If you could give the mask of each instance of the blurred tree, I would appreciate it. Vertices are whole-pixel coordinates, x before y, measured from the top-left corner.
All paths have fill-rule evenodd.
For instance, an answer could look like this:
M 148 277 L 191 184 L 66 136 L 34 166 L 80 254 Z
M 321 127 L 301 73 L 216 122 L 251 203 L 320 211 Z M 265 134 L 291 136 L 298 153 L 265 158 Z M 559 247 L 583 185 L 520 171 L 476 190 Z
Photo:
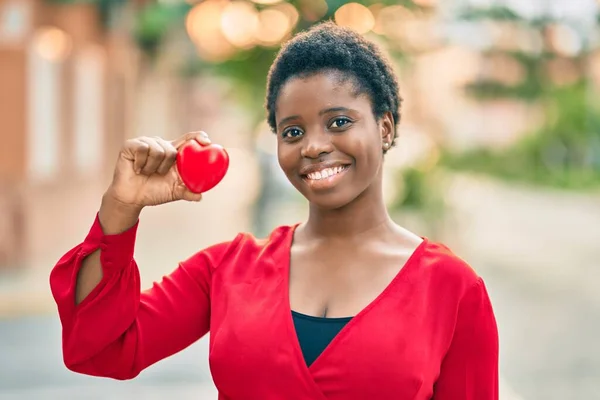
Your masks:
M 264 118 L 262 103 L 265 95 L 266 81 L 268 70 L 280 47 L 280 42 L 271 45 L 259 44 L 252 46 L 248 49 L 237 49 L 232 55 L 221 60 L 211 61 L 195 55 L 189 59 L 185 69 L 186 74 L 191 75 L 208 72 L 226 77 L 235 83 L 237 96 L 256 117 L 257 123 Z M 259 11 L 269 9 L 273 3 L 279 5 L 287 3 L 295 8 L 298 18 L 292 29 L 284 38 L 289 38 L 294 34 L 322 21 L 334 19 L 337 11 L 342 7 L 352 2 L 345 0 L 291 0 L 276 2 L 272 1 L 268 2 L 255 0 L 257 4 L 252 4 Z M 423 15 L 431 14 L 434 9 L 431 7 L 419 5 L 417 1 L 409 0 L 355 0 L 351 3 L 360 4 L 369 8 L 369 13 L 375 14 L 385 8 L 395 7 Z M 391 38 L 384 33 L 375 34 L 369 29 L 367 35 L 383 43 L 387 48 L 392 58 L 399 63 L 408 62 L 410 55 L 397 38 Z
M 150 61 L 154 60 L 157 56 L 161 45 L 165 38 L 174 27 L 181 24 L 190 8 L 189 4 L 184 2 L 147 2 L 137 5 L 132 33 L 140 49 L 149 57 Z
M 372 18 L 367 34 L 386 44 L 392 57 L 399 62 L 406 62 L 410 53 L 416 51 L 399 33 L 399 21 L 409 13 L 417 17 L 432 15 L 435 9 L 433 0 L 237 0 L 257 11 L 261 11 L 290 5 L 297 17 L 291 29 L 282 39 L 284 40 L 294 34 L 324 20 L 333 19 L 340 8 L 354 4 L 365 6 L 360 11 L 369 14 L 365 16 L 357 15 L 356 6 L 349 14 L 351 19 Z M 129 29 L 139 47 L 151 62 L 156 59 L 165 41 L 176 32 L 181 33 L 186 26 L 186 20 L 193 8 L 212 0 L 192 1 L 174 0 L 168 1 L 146 0 L 137 0 L 130 2 L 123 0 L 46 0 L 51 2 L 64 3 L 92 3 L 97 5 L 107 26 L 120 14 L 126 5 L 133 10 L 133 21 Z M 188 76 L 204 73 L 218 74 L 229 78 L 236 86 L 236 94 L 258 118 L 262 118 L 262 105 L 268 69 L 278 50 L 281 40 L 274 43 L 264 44 L 258 43 L 248 46 L 238 46 L 225 57 L 212 60 L 195 52 L 189 52 L 182 73 Z M 387 31 L 383 32 L 381 27 L 377 34 L 372 32 L 375 27 L 375 20 L 379 12 L 387 13 Z M 232 46 L 232 43 L 223 43 L 223 47 Z M 222 3 L 230 3 L 230 0 L 223 0 Z
M 461 154 L 446 154 L 442 160 L 451 167 L 490 173 L 505 178 L 567 188 L 581 188 L 600 185 L 600 110 L 597 104 L 598 96 L 588 74 L 592 57 L 598 52 L 590 39 L 591 35 L 574 21 L 560 20 L 548 16 L 526 19 L 508 8 L 493 7 L 485 9 L 470 9 L 461 13 L 460 18 L 465 21 L 486 23 L 496 35 L 492 35 L 491 45 L 482 52 L 484 69 L 478 78 L 466 86 L 467 93 L 482 101 L 507 98 L 540 104 L 545 112 L 545 122 L 537 131 L 525 134 L 512 148 L 499 151 L 492 149 L 478 149 Z
M 569 35 L 581 35 L 570 25 L 570 21 L 564 21 L 548 16 L 526 19 L 507 7 L 492 7 L 487 9 L 478 8 L 465 10 L 459 14 L 459 20 L 470 22 L 485 22 L 479 27 L 483 31 L 491 32 L 490 44 L 482 52 L 483 57 L 487 60 L 488 72 L 484 71 L 477 79 L 466 86 L 467 91 L 476 98 L 483 99 L 512 98 L 530 101 L 536 101 L 548 94 L 559 79 L 555 66 L 571 68 L 569 79 L 574 83 L 585 79 L 586 60 L 590 52 L 586 37 L 565 37 Z M 499 70 L 503 66 L 499 61 L 508 57 L 520 66 L 521 76 L 514 82 L 506 82 L 502 73 L 508 74 L 513 71 Z M 575 43 L 565 43 L 573 39 L 579 41 L 580 47 Z

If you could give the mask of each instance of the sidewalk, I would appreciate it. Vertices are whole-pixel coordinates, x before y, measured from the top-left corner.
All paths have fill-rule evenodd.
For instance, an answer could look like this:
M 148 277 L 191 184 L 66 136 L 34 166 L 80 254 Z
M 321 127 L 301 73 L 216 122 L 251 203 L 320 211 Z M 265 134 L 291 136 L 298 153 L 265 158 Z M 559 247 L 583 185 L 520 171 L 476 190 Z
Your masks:
M 557 290 L 568 291 L 600 306 L 600 292 L 597 285 L 600 280 L 600 202 L 600 193 L 583 194 L 505 183 L 478 176 L 458 175 L 450 179 L 446 199 L 451 215 L 451 222 L 443 239 L 446 244 L 470 261 L 475 267 L 479 265 L 515 274 L 522 282 L 527 280 Z
M 0 319 L 7 318 L 12 318 L 49 313 L 55 311 L 56 308 L 49 289 L 48 278 L 45 274 L 28 272 L 15 275 L 0 275 Z
M 109 394 L 103 388 L 92 389 L 88 386 L 75 387 L 71 386 L 35 388 L 30 390 L 22 391 L 24 390 L 6 391 L 0 394 L 0 400 L 13 400 L 36 399 L 52 400 L 73 399 L 104 400 L 108 399 L 113 400 L 130 400 L 135 398 L 146 400 L 162 400 L 166 399 L 189 400 L 213 400 L 217 399 L 218 392 L 212 383 L 204 383 L 202 384 L 196 384 L 157 386 L 147 385 L 122 386 L 122 389 L 112 389 Z

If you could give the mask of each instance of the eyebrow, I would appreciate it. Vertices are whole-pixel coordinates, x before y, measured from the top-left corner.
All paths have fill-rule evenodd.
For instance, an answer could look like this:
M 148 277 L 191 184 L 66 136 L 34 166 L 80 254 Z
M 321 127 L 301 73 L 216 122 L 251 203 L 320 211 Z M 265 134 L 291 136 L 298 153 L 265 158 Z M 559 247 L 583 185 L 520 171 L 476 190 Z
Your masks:
M 320 111 L 319 114 L 321 116 L 328 113 L 335 112 L 341 112 L 339 111 L 345 112 L 352 111 L 351 109 L 344 107 L 332 107 Z M 278 126 L 279 127 L 288 121 L 300 118 L 300 116 L 298 115 L 293 115 L 282 119 L 279 123 Z

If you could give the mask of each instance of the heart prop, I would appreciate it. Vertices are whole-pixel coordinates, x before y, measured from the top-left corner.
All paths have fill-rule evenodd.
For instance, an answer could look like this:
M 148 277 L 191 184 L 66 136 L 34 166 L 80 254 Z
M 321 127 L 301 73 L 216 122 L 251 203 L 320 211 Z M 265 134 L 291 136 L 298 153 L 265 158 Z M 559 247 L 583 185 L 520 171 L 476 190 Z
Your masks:
M 214 144 L 206 145 L 202 145 L 195 140 L 190 140 L 179 149 L 176 160 L 178 172 L 185 186 L 193 193 L 203 193 L 215 187 L 224 177 L 229 167 L 229 157 L 227 152 L 222 146 Z

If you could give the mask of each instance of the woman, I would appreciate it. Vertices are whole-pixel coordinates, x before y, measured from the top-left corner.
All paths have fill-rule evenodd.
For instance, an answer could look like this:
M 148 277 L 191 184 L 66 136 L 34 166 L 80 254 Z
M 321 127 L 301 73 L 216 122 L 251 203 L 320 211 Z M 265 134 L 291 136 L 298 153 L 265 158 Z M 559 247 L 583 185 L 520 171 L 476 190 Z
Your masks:
M 63 326 L 63 350 L 66 367 L 79 373 L 130 380 L 148 366 L 183 349 L 210 331 L 210 367 L 221 400 L 379 399 L 493 400 L 498 398 L 498 340 L 495 320 L 483 280 L 466 264 L 445 247 L 418 236 L 396 225 L 389 217 L 382 197 L 382 166 L 385 154 L 394 144 L 400 104 L 397 81 L 388 62 L 374 45 L 348 30 L 327 22 L 299 35 L 282 48 L 269 73 L 267 102 L 268 122 L 277 136 L 279 164 L 290 181 L 310 202 L 309 220 L 299 225 L 278 227 L 263 241 L 246 234 L 197 252 L 151 289 L 140 293 L 138 268 L 132 257 L 139 214 L 144 207 L 179 200 L 199 201 L 202 196 L 189 193 L 182 184 L 174 166 L 177 149 L 188 140 L 209 141 L 205 134 L 189 134 L 171 143 L 158 138 L 140 138 L 128 141 L 120 153 L 113 181 L 103 197 L 99 212 L 87 238 L 59 261 L 51 275 L 51 285 Z

